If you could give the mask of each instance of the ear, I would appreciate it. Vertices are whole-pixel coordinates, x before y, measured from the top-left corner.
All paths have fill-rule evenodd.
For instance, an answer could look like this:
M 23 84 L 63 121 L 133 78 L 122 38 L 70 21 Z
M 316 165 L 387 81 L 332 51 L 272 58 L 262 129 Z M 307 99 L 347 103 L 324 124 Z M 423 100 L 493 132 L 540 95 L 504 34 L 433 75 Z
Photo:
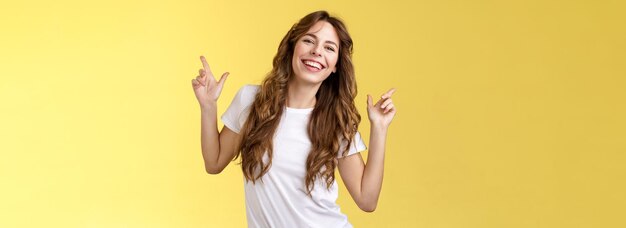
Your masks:
M 336 67 L 334 67 L 332 71 L 332 73 L 336 73 Z

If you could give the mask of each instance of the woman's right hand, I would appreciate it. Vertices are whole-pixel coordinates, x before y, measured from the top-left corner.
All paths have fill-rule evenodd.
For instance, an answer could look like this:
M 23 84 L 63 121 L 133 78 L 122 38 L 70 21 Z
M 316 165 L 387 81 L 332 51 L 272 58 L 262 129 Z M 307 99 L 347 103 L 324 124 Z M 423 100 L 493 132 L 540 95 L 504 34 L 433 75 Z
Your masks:
M 216 81 L 204 56 L 200 56 L 203 65 L 203 69 L 199 69 L 199 75 L 194 79 L 192 79 L 192 86 L 196 97 L 202 109 L 203 108 L 207 108 L 211 105 L 216 103 L 218 98 L 220 95 L 225 81 L 229 74 L 227 71 L 221 77 L 219 81 Z

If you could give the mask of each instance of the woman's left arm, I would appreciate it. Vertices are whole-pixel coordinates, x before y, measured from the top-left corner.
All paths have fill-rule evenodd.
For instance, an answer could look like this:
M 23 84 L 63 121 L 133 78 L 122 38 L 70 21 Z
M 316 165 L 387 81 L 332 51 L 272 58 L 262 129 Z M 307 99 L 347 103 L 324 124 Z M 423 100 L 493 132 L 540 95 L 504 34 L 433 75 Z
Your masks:
M 392 89 L 382 95 L 380 100 L 376 104 L 372 105 L 372 98 L 368 94 L 367 109 L 371 125 L 369 150 L 367 164 L 365 164 L 360 153 L 358 153 L 342 158 L 338 159 L 338 169 L 345 186 L 356 203 L 363 211 L 369 212 L 373 212 L 376 208 L 382 185 L 384 166 L 384 158 L 387 130 L 396 112 L 396 110 L 392 102 L 391 96 L 396 89 Z

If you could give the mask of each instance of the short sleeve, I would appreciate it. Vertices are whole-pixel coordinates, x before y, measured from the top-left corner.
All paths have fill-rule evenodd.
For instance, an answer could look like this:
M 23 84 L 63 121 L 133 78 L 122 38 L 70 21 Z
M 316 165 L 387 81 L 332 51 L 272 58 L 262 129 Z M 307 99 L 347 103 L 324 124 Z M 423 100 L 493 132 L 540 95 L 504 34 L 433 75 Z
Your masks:
M 257 88 L 253 85 L 246 85 L 241 87 L 234 97 L 231 103 L 224 113 L 222 114 L 221 119 L 225 126 L 234 132 L 238 134 L 241 130 L 248 116 L 250 107 L 254 99 L 256 94 L 255 92 Z
M 349 148 L 348 155 L 347 153 L 346 157 L 359 152 L 366 150 L 367 148 L 362 138 L 361 137 L 359 132 L 357 130 L 357 132 L 355 135 L 351 145 Z M 345 142 L 342 142 L 340 152 L 339 150 L 338 158 L 344 157 L 342 155 L 343 148 L 345 148 Z

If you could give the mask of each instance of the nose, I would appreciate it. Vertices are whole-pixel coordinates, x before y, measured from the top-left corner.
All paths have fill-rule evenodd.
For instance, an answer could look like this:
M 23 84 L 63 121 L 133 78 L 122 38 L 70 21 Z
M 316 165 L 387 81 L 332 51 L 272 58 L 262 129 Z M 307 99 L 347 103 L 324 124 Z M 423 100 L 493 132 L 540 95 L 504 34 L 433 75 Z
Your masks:
M 318 50 L 320 46 L 315 46 L 315 47 L 311 49 L 311 54 L 317 56 L 321 56 L 321 51 Z

